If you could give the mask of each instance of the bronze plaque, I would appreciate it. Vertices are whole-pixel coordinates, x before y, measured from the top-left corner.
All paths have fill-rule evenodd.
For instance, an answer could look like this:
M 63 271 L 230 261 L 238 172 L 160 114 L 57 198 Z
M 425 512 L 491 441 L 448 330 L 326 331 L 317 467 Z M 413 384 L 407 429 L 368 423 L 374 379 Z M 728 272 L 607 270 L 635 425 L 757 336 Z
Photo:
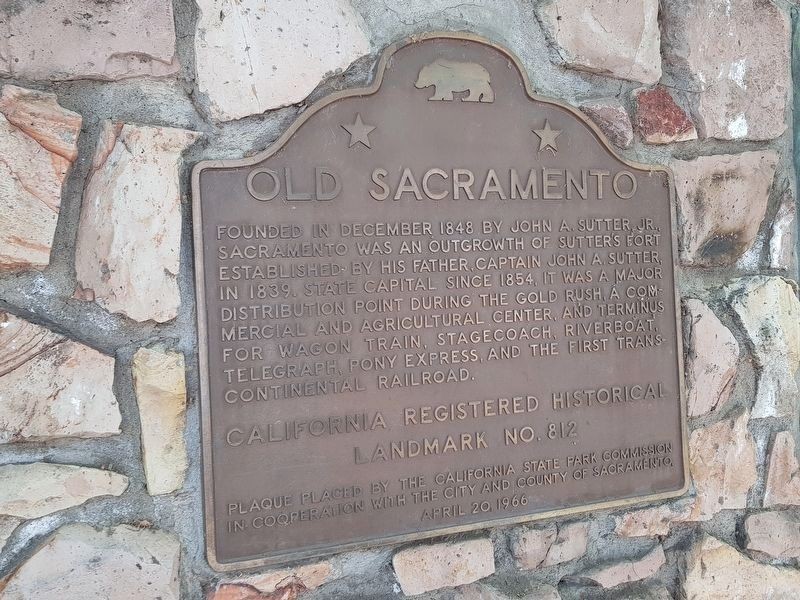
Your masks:
M 253 159 L 198 163 L 193 175 L 208 554 L 211 565 L 222 570 L 279 562 L 362 546 L 396 542 L 680 495 L 687 486 L 680 341 L 674 277 L 675 249 L 671 177 L 666 170 L 622 161 L 594 126 L 572 108 L 533 95 L 523 69 L 509 52 L 468 35 L 429 35 L 387 49 L 369 88 L 338 92 L 306 110 L 279 140 Z

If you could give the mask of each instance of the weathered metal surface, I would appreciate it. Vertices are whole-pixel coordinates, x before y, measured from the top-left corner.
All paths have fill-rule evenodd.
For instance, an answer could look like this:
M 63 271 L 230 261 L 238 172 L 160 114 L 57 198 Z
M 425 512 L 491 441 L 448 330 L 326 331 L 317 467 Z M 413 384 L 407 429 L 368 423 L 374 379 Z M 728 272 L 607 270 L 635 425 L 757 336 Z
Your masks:
M 628 163 L 615 156 L 596 129 L 572 109 L 533 95 L 516 60 L 505 51 L 470 36 L 427 37 L 388 49 L 371 88 L 341 92 L 308 109 L 272 147 L 253 159 L 199 163 L 193 174 L 208 551 L 211 564 L 220 570 L 276 562 L 364 545 L 387 543 L 681 494 L 686 484 L 680 345 L 673 269 L 675 248 L 670 177 L 666 170 Z

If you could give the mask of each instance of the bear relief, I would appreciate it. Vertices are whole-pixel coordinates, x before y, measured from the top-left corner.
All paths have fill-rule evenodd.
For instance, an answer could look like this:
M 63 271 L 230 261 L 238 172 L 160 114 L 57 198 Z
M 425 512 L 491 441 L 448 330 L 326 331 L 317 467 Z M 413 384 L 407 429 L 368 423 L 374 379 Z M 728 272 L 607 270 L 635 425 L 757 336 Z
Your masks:
M 440 58 L 422 67 L 414 87 L 419 89 L 434 86 L 434 93 L 428 100 L 433 101 L 451 101 L 455 98 L 452 94 L 460 92 L 469 92 L 467 96 L 460 98 L 465 102 L 477 102 L 490 103 L 494 101 L 494 93 L 490 84 L 490 73 L 478 63 L 458 62 Z

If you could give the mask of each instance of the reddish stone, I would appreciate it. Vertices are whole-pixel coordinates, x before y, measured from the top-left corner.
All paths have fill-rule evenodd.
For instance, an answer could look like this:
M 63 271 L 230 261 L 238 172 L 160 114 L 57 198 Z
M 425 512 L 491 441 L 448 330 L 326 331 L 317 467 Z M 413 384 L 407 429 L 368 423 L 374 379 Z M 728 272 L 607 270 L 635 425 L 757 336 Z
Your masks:
M 207 600 L 262 600 L 265 596 L 252 586 L 239 584 L 223 584 L 216 589 L 209 592 L 207 596 Z
M 659 86 L 653 89 L 640 89 L 635 93 L 636 107 L 636 123 L 639 131 L 646 143 L 657 144 L 664 144 L 697 139 L 697 132 L 694 125 L 688 116 L 676 103 L 665 87 Z
M 297 597 L 307 589 L 302 584 L 293 582 L 270 593 L 263 593 L 253 586 L 245 584 L 223 584 L 214 590 L 208 593 L 207 600 L 296 600 Z
M 295 568 L 274 570 L 251 575 L 244 578 L 226 582 L 227 583 L 237 583 L 251 585 L 263 593 L 270 593 L 280 588 L 291 584 L 304 586 L 306 590 L 316 589 L 328 581 L 333 576 L 333 566 L 327 562 L 319 562 L 300 566 Z

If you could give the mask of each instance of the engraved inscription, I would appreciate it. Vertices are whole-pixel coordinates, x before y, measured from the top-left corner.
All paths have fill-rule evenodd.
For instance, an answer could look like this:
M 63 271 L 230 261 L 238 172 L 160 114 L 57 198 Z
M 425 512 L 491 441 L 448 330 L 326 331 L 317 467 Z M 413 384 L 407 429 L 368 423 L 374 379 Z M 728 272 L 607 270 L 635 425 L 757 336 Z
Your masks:
M 346 92 L 309 110 L 276 145 L 254 159 L 199 164 L 194 172 L 207 524 L 211 565 L 226 569 L 287 560 L 368 544 L 408 539 L 533 518 L 537 515 L 680 494 L 685 484 L 685 443 L 675 291 L 670 179 L 665 170 L 628 164 L 614 155 L 590 125 L 569 108 L 530 95 L 522 73 L 505 51 L 456 35 L 403 44 L 380 62 L 375 90 Z M 434 86 L 434 100 L 465 102 L 430 102 L 418 89 Z

